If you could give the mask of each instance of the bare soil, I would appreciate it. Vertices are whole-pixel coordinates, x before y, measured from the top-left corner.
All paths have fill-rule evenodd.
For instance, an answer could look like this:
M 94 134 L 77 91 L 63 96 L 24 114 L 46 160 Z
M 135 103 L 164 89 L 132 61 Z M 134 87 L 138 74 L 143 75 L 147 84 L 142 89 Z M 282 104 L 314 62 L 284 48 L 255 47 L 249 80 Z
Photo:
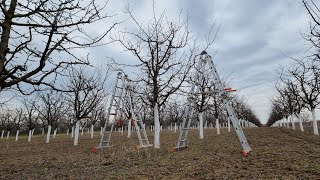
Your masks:
M 60 134 L 48 144 L 45 143 L 45 137 L 35 136 L 29 144 L 26 136 L 22 136 L 16 143 L 13 136 L 8 140 L 0 138 L 0 179 L 320 179 L 320 137 L 313 135 L 309 132 L 302 133 L 298 131 L 285 128 L 246 128 L 244 131 L 253 150 L 248 157 L 243 157 L 241 153 L 241 147 L 234 131 L 228 134 L 227 129 L 222 129 L 220 136 L 216 135 L 215 129 L 205 129 L 205 140 L 199 140 L 197 130 L 192 130 L 190 136 L 189 147 L 182 151 L 171 153 L 172 148 L 176 145 L 178 134 L 168 130 L 161 131 L 162 148 L 157 150 L 152 148 L 136 150 L 137 139 L 135 133 L 131 139 L 126 139 L 126 133 L 122 134 L 117 132 L 113 133 L 113 148 L 100 150 L 95 153 L 91 151 L 92 147 L 97 145 L 99 138 L 98 132 L 94 139 L 90 139 L 90 135 L 85 133 L 80 139 L 78 146 L 73 146 L 72 138 L 64 134 Z M 149 132 L 149 139 L 153 141 L 153 136 Z

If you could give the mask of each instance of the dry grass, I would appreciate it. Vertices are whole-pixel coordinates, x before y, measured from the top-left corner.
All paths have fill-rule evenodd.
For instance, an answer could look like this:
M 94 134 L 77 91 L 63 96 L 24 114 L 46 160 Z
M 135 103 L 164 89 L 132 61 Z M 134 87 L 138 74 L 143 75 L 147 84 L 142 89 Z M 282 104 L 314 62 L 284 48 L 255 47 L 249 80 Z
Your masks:
M 26 137 L 21 137 L 17 143 L 12 136 L 10 140 L 0 139 L 0 179 L 7 179 L 123 179 L 229 179 L 315 179 L 320 178 L 320 138 L 308 133 L 301 134 L 298 130 L 293 131 L 285 128 L 253 128 L 244 130 L 253 149 L 252 153 L 246 158 L 241 155 L 241 148 L 234 131 L 229 133 L 223 128 L 220 136 L 216 135 L 213 129 L 206 129 L 204 141 L 198 140 L 198 130 L 192 130 L 190 135 L 189 148 L 183 151 L 172 153 L 171 150 L 176 144 L 178 134 L 167 130 L 161 131 L 162 148 L 156 150 L 152 148 L 137 150 L 135 148 L 137 141 L 135 133 L 131 139 L 126 139 L 126 132 L 122 137 L 121 133 L 115 132 L 113 138 L 113 146 L 109 149 L 98 150 L 95 154 L 90 149 L 97 144 L 99 140 L 98 133 L 93 140 L 86 134 L 80 137 L 79 146 L 73 146 L 72 138 L 63 134 L 58 134 L 56 139 L 51 139 L 50 144 L 45 144 L 45 137 L 35 136 L 29 144 Z M 149 133 L 149 139 L 153 141 L 153 136 Z

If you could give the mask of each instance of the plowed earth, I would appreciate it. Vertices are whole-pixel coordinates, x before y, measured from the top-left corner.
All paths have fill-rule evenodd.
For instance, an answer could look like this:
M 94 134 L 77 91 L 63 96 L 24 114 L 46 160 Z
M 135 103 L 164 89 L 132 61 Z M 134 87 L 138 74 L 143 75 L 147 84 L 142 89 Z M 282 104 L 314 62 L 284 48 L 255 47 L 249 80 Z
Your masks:
M 99 150 L 95 153 L 91 151 L 92 147 L 97 145 L 99 138 L 98 133 L 93 140 L 87 133 L 80 137 L 78 146 L 73 146 L 72 138 L 64 134 L 60 134 L 48 144 L 45 143 L 45 137 L 39 136 L 34 136 L 31 142 L 27 143 L 27 137 L 21 137 L 16 143 L 13 136 L 8 140 L 0 138 L 0 179 L 320 179 L 320 138 L 308 132 L 302 133 L 298 131 L 285 128 L 245 128 L 244 132 L 253 150 L 248 157 L 243 157 L 241 153 L 241 146 L 234 131 L 228 134 L 227 129 L 222 129 L 221 134 L 217 136 L 215 129 L 205 129 L 205 140 L 198 140 L 198 130 L 192 130 L 189 139 L 189 147 L 185 150 L 174 153 L 170 151 L 176 144 L 178 134 L 168 130 L 161 131 L 161 149 L 148 148 L 137 151 L 135 148 L 137 141 L 135 133 L 130 140 L 126 138 L 126 133 L 122 134 L 117 132 L 113 133 L 113 146 L 109 149 Z M 153 135 L 149 132 L 149 139 L 153 141 Z

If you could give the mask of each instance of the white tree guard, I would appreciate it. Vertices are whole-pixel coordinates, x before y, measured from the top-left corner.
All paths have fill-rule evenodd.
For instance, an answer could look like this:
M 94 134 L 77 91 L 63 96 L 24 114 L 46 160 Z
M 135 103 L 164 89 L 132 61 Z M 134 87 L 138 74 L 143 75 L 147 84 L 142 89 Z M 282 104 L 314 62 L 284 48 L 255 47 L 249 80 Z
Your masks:
M 74 136 L 74 126 L 72 126 L 71 133 L 71 138 L 75 137 Z
M 132 127 L 131 126 L 131 121 L 133 120 L 129 119 L 128 122 L 128 127 L 127 138 L 130 138 L 131 136 L 131 131 Z
M 296 129 L 295 126 L 294 119 L 292 115 L 290 117 L 292 125 L 292 129 L 295 130 Z
M 203 139 L 204 138 L 203 125 L 203 112 L 199 112 L 198 116 L 199 118 L 199 139 Z
M 42 136 L 44 136 L 44 130 L 46 129 L 42 128 Z
M 220 126 L 219 121 L 220 120 L 216 119 L 216 125 L 217 135 L 220 135 Z
M 313 123 L 313 127 L 314 135 L 319 135 L 319 133 L 317 125 L 317 121 L 316 116 L 315 109 L 316 108 L 312 109 L 312 113 Z
M 158 104 L 156 103 L 154 107 L 154 127 L 155 125 L 154 130 L 154 148 L 159 149 L 160 149 L 160 124 L 159 117 Z
M 176 133 L 177 127 L 177 123 L 175 123 L 174 129 L 174 133 Z
M 53 136 L 54 139 L 56 137 L 57 129 L 57 127 L 54 131 Z
M 46 143 L 49 143 L 50 139 L 51 129 L 51 125 L 48 125 L 47 137 L 46 138 Z
M 94 126 L 92 125 L 91 124 L 91 129 L 90 133 L 91 135 L 91 139 L 93 139 Z
M 10 133 L 10 131 L 7 131 L 7 139 L 9 139 Z
M 76 123 L 74 138 L 74 146 L 78 145 L 79 133 L 79 128 L 80 124 L 78 120 Z
M 31 140 L 32 135 L 32 131 L 30 130 L 29 129 L 28 138 L 28 142 L 32 141 Z
M 302 132 L 304 132 L 304 129 L 301 118 L 300 119 L 300 114 L 296 114 L 296 118 L 298 119 L 300 130 Z
M 18 141 L 19 134 L 19 130 L 17 130 L 16 135 L 15 141 Z
M 2 130 L 1 137 L 1 139 L 3 139 L 4 133 L 6 131 Z
M 231 132 L 231 127 L 230 118 L 228 116 L 227 120 L 228 118 L 228 132 Z
M 67 137 L 69 133 L 69 129 L 67 129 Z

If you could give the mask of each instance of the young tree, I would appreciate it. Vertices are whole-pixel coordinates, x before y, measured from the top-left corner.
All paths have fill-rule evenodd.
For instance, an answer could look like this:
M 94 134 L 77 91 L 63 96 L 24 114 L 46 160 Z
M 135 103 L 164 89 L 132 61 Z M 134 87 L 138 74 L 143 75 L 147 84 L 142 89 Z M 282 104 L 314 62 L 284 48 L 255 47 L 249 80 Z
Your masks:
M 72 108 L 73 114 L 73 119 L 76 126 L 75 130 L 74 145 L 78 145 L 79 126 L 80 120 L 85 118 L 89 118 L 89 114 L 98 106 L 103 99 L 104 95 L 104 83 L 106 78 L 102 78 L 99 72 L 92 75 L 85 75 L 85 69 L 79 68 L 81 69 L 73 69 L 70 71 L 69 80 L 70 81 L 66 88 L 68 91 L 67 95 L 67 99 L 69 103 Z
M 320 70 L 315 64 L 315 62 L 308 62 L 298 61 L 299 64 L 298 67 L 291 70 L 289 72 L 293 77 L 298 85 L 301 93 L 300 92 L 301 99 L 303 102 L 306 108 L 312 112 L 313 126 L 313 130 L 315 135 L 319 135 L 315 110 L 316 108 L 320 103 L 320 90 L 319 86 L 320 82 Z
M 25 115 L 24 114 L 25 121 L 24 123 L 27 128 L 27 129 L 29 133 L 28 142 L 30 142 L 31 141 L 32 131 L 37 125 L 38 124 L 39 116 L 39 112 L 37 110 L 36 105 L 36 101 L 32 99 L 24 99 L 22 102 L 22 103 L 24 107 Z
M 52 127 L 55 132 L 57 129 L 61 120 L 60 118 L 68 111 L 68 107 L 66 101 L 65 103 L 65 98 L 62 94 L 62 93 L 51 91 L 49 92 L 39 93 L 40 103 L 37 107 L 39 113 L 41 117 L 46 123 L 48 126 L 48 130 L 47 134 L 46 143 L 49 143 L 51 131 Z

